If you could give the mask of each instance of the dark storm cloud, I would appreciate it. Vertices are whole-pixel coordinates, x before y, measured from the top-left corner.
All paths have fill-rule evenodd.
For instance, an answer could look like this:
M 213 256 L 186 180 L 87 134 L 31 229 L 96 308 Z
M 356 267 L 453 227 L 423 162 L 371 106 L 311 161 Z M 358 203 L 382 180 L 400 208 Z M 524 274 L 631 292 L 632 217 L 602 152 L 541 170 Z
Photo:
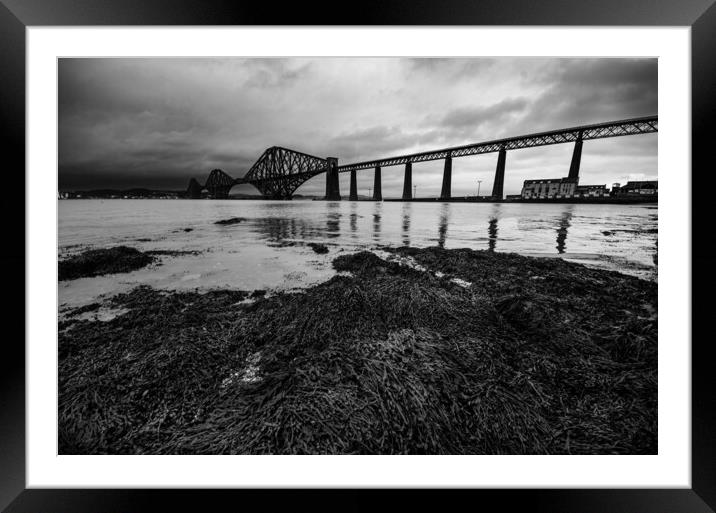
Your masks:
M 330 139 L 330 147 L 334 149 L 334 153 L 341 156 L 346 159 L 351 160 L 359 156 L 364 152 L 366 147 L 370 147 L 376 154 L 389 154 L 401 148 L 407 147 L 411 144 L 413 137 L 403 131 L 400 127 L 374 126 L 340 134 Z
M 443 139 L 461 141 L 467 138 L 474 137 L 482 126 L 504 126 L 508 120 L 517 119 L 528 107 L 529 103 L 526 98 L 508 98 L 486 106 L 470 106 L 454 109 L 447 113 L 438 123 L 438 131 Z
M 657 59 L 600 59 L 580 60 L 568 59 L 555 61 L 544 68 L 536 80 L 547 85 L 545 91 L 536 98 L 529 114 L 524 120 L 527 125 L 537 127 L 547 127 L 556 122 L 566 126 L 609 120 L 650 115 L 657 112 Z
M 397 126 L 375 126 L 341 134 L 331 138 L 329 142 L 329 146 L 335 155 L 340 155 L 347 162 L 371 157 L 366 155 L 366 148 L 370 148 L 373 156 L 383 156 L 415 151 L 422 146 L 435 143 L 441 139 L 436 137 L 431 131 L 424 131 L 416 130 L 408 132 Z
M 406 59 L 374 58 L 258 59 L 213 58 L 209 59 L 61 59 L 59 65 L 59 179 L 61 188 L 134 187 L 184 188 L 191 176 L 203 180 L 211 169 L 220 168 L 237 177 L 242 176 L 268 146 L 285 146 L 319 156 L 336 156 L 343 162 L 372 159 L 576 125 L 657 113 L 657 59 L 431 58 Z M 656 176 L 656 136 L 640 136 L 585 143 L 583 165 L 588 181 L 608 183 L 624 175 Z M 572 149 L 567 146 L 515 151 L 508 155 L 507 193 L 518 192 L 522 179 L 536 174 L 563 177 Z M 491 184 L 494 162 L 490 155 L 476 160 L 462 159 L 454 165 L 453 188 L 472 188 L 478 174 Z M 425 192 L 440 189 L 441 162 L 417 165 L 415 178 Z M 386 193 L 399 188 L 403 169 L 391 168 L 383 174 Z M 324 191 L 324 182 L 317 178 L 306 183 L 299 192 L 310 194 Z
M 456 109 L 449 112 L 441 121 L 441 126 L 461 129 L 467 127 L 476 127 L 492 121 L 498 121 L 509 115 L 521 112 L 527 107 L 528 101 L 524 98 L 509 98 L 488 106 L 480 107 L 465 107 Z

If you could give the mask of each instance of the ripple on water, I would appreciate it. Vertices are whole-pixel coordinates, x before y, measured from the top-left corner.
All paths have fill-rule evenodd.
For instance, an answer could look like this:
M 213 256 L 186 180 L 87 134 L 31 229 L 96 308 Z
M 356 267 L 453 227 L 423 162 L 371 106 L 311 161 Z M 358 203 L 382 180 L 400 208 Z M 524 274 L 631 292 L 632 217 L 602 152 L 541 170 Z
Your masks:
M 614 270 L 648 279 L 656 279 L 658 213 L 654 206 L 626 205 L 503 204 L 363 202 L 187 200 L 183 201 L 149 200 L 122 200 L 108 201 L 78 200 L 59 202 L 59 255 L 63 257 L 86 249 L 122 244 L 134 246 L 143 251 L 189 251 L 197 254 L 164 255 L 160 265 L 126 274 L 76 280 L 58 284 L 60 305 L 78 305 L 90 303 L 99 296 L 122 292 L 140 284 L 171 290 L 209 290 L 213 288 L 233 288 L 243 290 L 286 290 L 313 285 L 336 275 L 329 262 L 341 251 L 352 252 L 387 245 L 464 247 L 539 256 L 560 257 L 595 267 Z M 327 244 L 328 254 L 318 254 L 308 247 L 310 243 Z M 242 222 L 227 226 L 213 224 L 216 219 L 242 218 Z

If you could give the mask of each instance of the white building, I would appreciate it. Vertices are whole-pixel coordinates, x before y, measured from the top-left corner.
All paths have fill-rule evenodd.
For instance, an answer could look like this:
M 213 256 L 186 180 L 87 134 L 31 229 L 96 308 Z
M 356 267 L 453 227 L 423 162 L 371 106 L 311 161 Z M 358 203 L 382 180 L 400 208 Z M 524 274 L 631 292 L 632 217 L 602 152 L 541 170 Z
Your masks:
M 521 196 L 524 199 L 538 199 L 567 198 L 572 197 L 575 193 L 577 188 L 578 180 L 567 178 L 551 179 L 528 180 L 524 180 Z
M 577 197 L 587 198 L 598 197 L 605 197 L 609 196 L 609 191 L 606 186 L 606 184 L 599 185 L 581 185 L 577 186 L 574 196 Z

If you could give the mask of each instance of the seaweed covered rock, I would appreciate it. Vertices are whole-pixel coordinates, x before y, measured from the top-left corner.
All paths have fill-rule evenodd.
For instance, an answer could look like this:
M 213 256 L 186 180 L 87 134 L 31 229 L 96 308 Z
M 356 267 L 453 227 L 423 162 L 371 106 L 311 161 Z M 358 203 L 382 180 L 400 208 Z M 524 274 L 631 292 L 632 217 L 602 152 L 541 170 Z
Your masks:
M 366 268 L 374 269 L 378 267 L 387 267 L 387 262 L 371 252 L 365 251 L 357 253 L 340 255 L 333 260 L 333 266 L 336 270 L 341 271 L 356 272 Z
M 308 245 L 315 253 L 320 254 L 327 254 L 329 251 L 328 247 L 324 244 L 320 243 L 309 243 Z
M 231 225 L 238 224 L 245 221 L 247 219 L 240 217 L 231 217 L 233 218 L 229 218 L 221 220 L 216 221 L 214 224 L 221 225 Z
M 509 294 L 509 295 L 497 298 L 494 304 L 501 316 L 513 327 L 521 332 L 531 334 L 548 333 L 561 321 L 556 318 L 558 314 L 556 306 L 559 301 L 553 298 L 538 294 Z
M 143 287 L 111 299 L 111 305 L 127 312 L 107 322 L 76 321 L 59 335 L 59 453 L 206 454 L 656 454 L 657 445 L 656 287 L 648 282 L 573 264 L 475 251 L 430 249 L 403 251 L 431 271 L 426 273 L 364 252 L 334 258 L 335 269 L 350 272 L 299 293 L 278 293 L 247 304 L 245 292 L 171 293 Z M 454 276 L 471 284 L 457 285 Z
M 117 246 L 110 248 L 89 250 L 59 262 L 58 267 L 58 279 L 61 281 L 109 274 L 130 272 L 148 265 L 155 261 L 154 257 L 131 247 L 123 246 Z
M 354 273 L 359 275 L 365 273 L 373 274 L 378 273 L 384 273 L 388 271 L 398 275 L 405 274 L 412 276 L 421 276 L 427 279 L 429 275 L 392 261 L 385 260 L 370 251 L 361 251 L 356 253 L 340 255 L 333 260 L 333 267 L 338 271 Z

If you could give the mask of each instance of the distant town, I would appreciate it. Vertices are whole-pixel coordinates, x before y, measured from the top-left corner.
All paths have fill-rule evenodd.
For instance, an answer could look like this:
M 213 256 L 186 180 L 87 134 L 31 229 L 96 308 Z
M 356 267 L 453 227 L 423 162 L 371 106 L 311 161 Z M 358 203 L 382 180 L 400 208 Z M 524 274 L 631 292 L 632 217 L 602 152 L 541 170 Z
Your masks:
M 141 188 L 133 188 L 131 189 L 100 189 L 84 190 L 62 191 L 58 192 L 58 199 L 188 199 L 186 191 L 180 190 L 161 190 Z M 252 199 L 259 200 L 264 198 L 259 194 L 246 194 L 238 193 L 230 195 L 228 199 Z M 314 196 L 309 196 L 295 195 L 295 199 L 313 199 Z M 203 194 L 202 199 L 212 199 L 209 194 Z M 315 196 L 317 200 L 322 198 Z
M 525 180 L 520 194 L 508 195 L 502 200 L 486 196 L 475 196 L 453 197 L 450 201 L 463 201 L 486 202 L 494 201 L 517 202 L 543 201 L 578 202 L 586 201 L 601 202 L 658 202 L 658 180 L 629 181 L 625 184 L 613 183 L 610 190 L 606 184 L 592 185 L 579 185 L 579 178 L 559 178 L 537 179 Z M 58 192 L 58 199 L 185 199 L 190 197 L 188 191 L 180 190 L 158 190 L 142 188 L 134 188 L 126 190 L 102 189 Z M 230 194 L 228 199 L 244 200 L 248 199 L 259 200 L 264 199 L 261 194 Z M 322 200 L 323 196 L 294 194 L 293 198 L 299 200 Z M 370 195 L 358 195 L 358 201 L 374 201 Z M 440 201 L 440 198 L 415 198 L 411 201 Z M 202 195 L 201 199 L 213 199 L 206 190 Z M 397 199 L 388 201 L 404 201 Z
M 520 195 L 508 195 L 507 199 L 569 199 L 621 197 L 626 198 L 633 196 L 658 198 L 658 181 L 629 181 L 623 186 L 619 183 L 613 183 L 611 189 L 607 189 L 606 184 L 596 185 L 579 185 L 579 177 L 566 177 L 557 179 L 547 179 L 525 180 Z

